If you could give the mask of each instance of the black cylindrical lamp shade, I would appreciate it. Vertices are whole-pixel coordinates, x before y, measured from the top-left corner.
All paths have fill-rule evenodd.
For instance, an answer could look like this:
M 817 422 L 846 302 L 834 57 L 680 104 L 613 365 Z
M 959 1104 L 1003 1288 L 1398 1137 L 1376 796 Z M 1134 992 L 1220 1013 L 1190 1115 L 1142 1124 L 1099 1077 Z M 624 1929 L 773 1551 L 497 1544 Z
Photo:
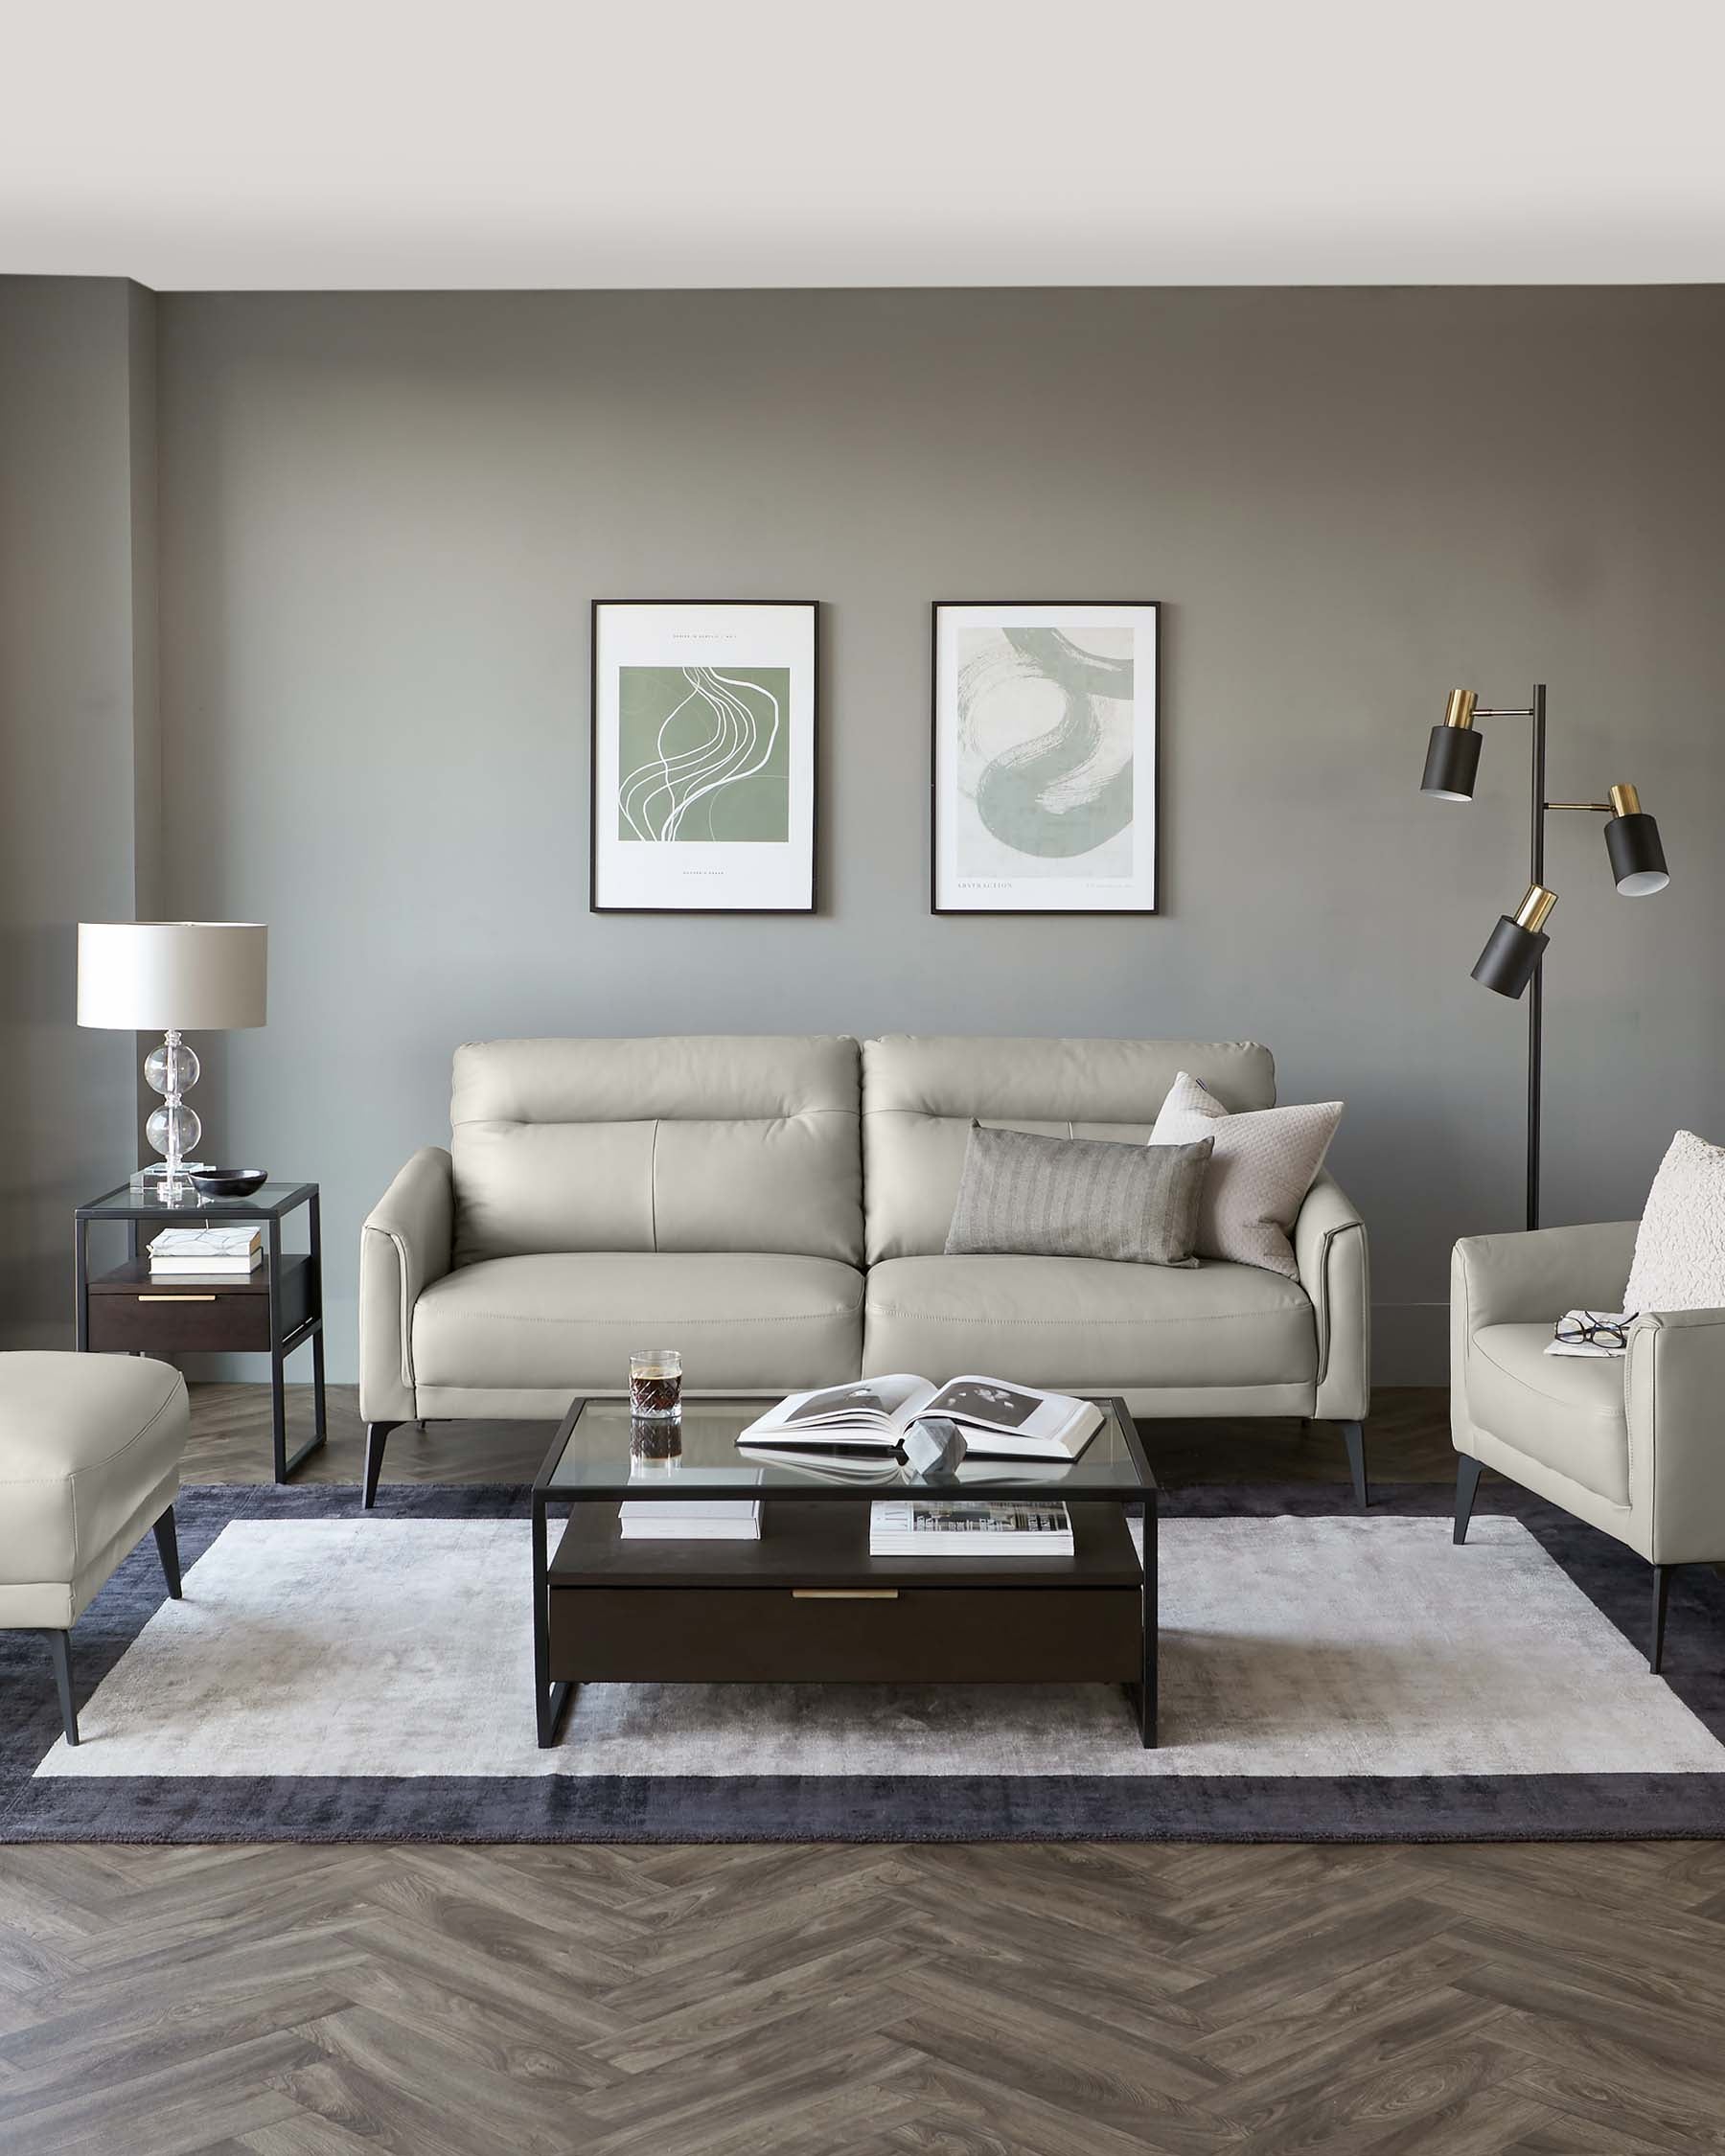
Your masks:
M 1644 812 L 1611 816 L 1604 828 L 1611 868 L 1620 894 L 1627 896 L 1649 895 L 1665 888 L 1669 880 L 1656 819 Z
M 1472 800 L 1483 737 L 1471 728 L 1440 723 L 1432 728 L 1421 784 L 1421 792 L 1446 799 Z
M 1509 915 L 1501 915 L 1470 976 L 1492 991 L 1512 999 L 1523 995 L 1551 939 L 1545 931 L 1528 929 Z

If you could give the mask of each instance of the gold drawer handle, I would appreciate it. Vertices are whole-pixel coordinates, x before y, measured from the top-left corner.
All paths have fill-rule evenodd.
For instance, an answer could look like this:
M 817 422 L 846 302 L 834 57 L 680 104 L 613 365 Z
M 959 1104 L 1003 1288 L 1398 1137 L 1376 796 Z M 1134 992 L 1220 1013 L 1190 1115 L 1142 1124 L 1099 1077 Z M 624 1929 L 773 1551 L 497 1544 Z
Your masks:
M 207 1294 L 180 1294 L 163 1295 L 140 1294 L 136 1298 L 139 1302 L 161 1303 L 214 1303 L 218 1298 L 215 1293 Z
M 897 1589 L 792 1589 L 794 1599 L 897 1599 L 899 1593 Z

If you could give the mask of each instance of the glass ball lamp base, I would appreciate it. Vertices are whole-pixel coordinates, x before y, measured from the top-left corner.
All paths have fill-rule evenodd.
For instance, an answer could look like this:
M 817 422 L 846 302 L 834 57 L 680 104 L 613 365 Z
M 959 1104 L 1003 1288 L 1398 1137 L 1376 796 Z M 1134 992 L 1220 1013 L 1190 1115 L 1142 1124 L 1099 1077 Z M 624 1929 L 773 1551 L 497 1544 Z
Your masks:
M 147 1120 L 145 1135 L 150 1147 L 165 1157 L 161 1165 L 145 1171 L 163 1205 L 178 1206 L 196 1200 L 197 1193 L 186 1171 L 201 1140 L 201 1118 L 184 1102 L 183 1093 L 199 1077 L 199 1061 L 176 1031 L 170 1030 L 161 1045 L 151 1050 L 143 1067 L 147 1083 L 166 1096 Z

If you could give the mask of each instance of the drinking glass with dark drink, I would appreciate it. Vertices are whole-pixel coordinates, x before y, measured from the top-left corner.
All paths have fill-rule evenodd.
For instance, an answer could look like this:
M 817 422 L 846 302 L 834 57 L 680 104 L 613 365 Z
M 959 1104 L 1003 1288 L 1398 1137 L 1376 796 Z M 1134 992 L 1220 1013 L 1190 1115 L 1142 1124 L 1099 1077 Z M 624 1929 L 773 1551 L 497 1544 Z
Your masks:
M 657 1349 L 632 1352 L 630 1365 L 630 1391 L 632 1414 L 636 1421 L 674 1423 L 680 1420 L 682 1365 L 678 1350 Z

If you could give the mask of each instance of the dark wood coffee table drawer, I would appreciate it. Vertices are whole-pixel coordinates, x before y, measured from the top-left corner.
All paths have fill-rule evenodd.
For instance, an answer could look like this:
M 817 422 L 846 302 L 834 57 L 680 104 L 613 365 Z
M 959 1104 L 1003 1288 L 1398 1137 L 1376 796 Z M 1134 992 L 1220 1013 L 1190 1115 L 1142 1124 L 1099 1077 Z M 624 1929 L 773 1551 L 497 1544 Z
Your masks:
M 1142 1672 L 1142 1597 L 1138 1589 L 935 1585 L 886 1589 L 555 1587 L 549 1594 L 549 1654 L 551 1678 L 582 1683 L 976 1682 L 1138 1682 Z
M 89 1283 L 88 1348 L 98 1352 L 267 1351 L 271 1345 L 267 1261 L 242 1281 L 220 1275 L 185 1275 L 168 1279 L 151 1277 L 147 1258 L 126 1264 Z M 286 1338 L 306 1320 L 310 1305 L 308 1259 L 299 1255 L 283 1258 L 282 1331 Z

